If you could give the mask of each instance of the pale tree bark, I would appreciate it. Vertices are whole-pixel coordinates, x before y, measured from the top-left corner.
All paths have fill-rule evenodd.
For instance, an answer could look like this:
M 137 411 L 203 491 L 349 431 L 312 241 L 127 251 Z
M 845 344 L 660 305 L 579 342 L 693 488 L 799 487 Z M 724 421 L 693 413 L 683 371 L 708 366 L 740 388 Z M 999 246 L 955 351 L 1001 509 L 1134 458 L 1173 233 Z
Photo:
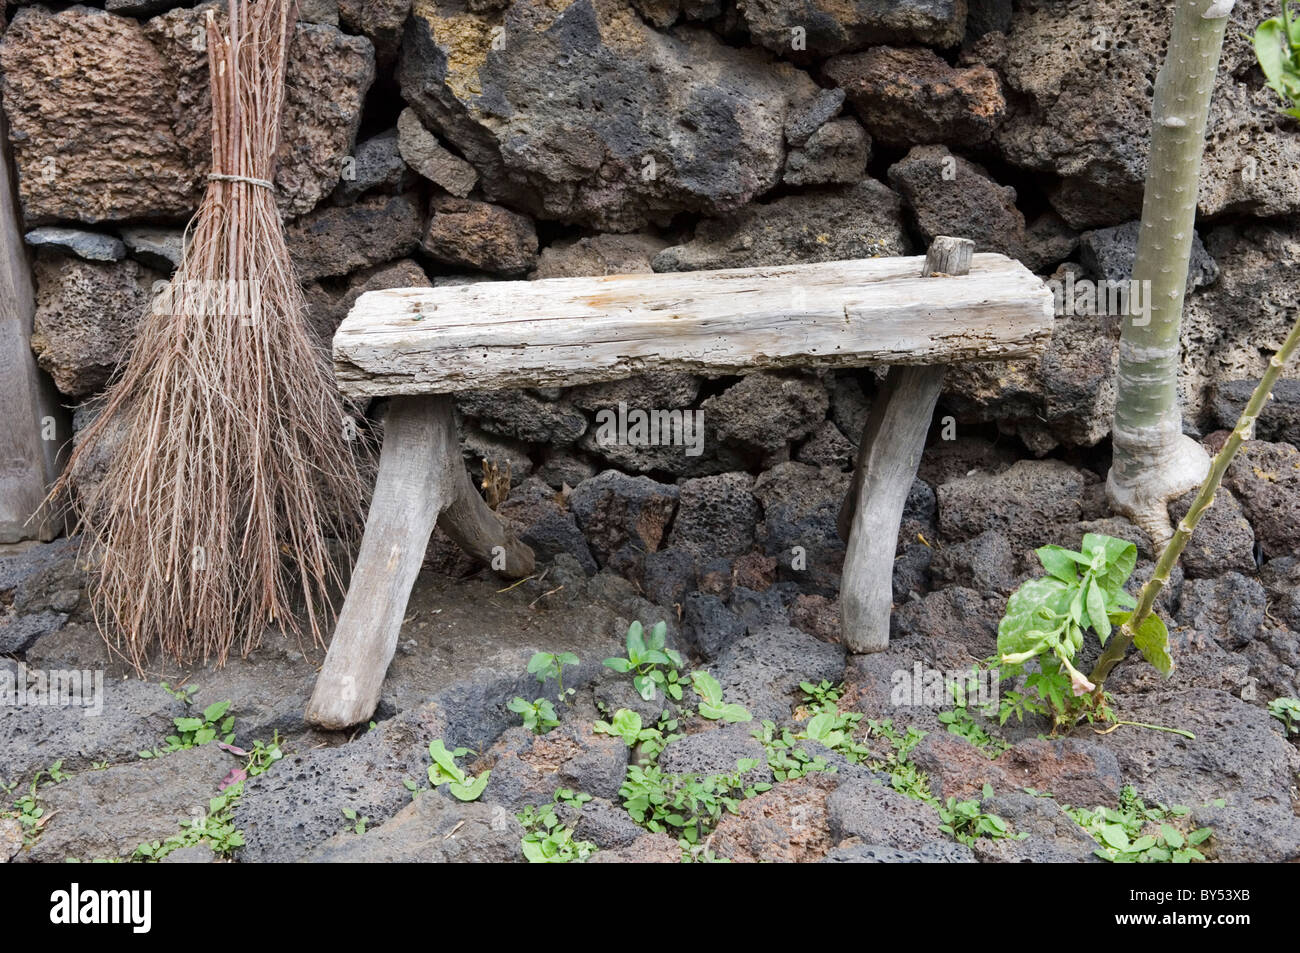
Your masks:
M 1149 315 L 1125 314 L 1122 328 L 1113 439 L 1114 457 L 1106 488 L 1113 508 L 1131 518 L 1162 547 L 1172 534 L 1166 506 L 1170 500 L 1199 485 L 1208 472 L 1209 457 L 1195 441 L 1183 434 L 1177 381 L 1180 364 L 1180 328 L 1194 228 L 1202 156 L 1210 102 L 1232 0 L 1178 0 L 1173 6 L 1173 27 L 1167 55 L 1156 81 L 1152 115 L 1152 137 L 1139 240 L 1133 274 L 1150 306 Z

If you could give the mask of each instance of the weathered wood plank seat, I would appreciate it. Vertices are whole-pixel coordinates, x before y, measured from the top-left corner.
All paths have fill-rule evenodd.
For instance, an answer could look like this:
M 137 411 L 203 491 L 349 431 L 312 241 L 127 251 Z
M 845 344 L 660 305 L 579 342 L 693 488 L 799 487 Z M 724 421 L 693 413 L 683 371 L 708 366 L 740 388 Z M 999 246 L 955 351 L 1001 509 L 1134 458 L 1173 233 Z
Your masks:
M 376 487 L 353 578 L 306 716 L 315 724 L 338 729 L 362 722 L 373 713 L 428 539 L 436 522 L 463 548 L 508 577 L 526 576 L 533 568 L 532 552 L 505 530 L 474 489 L 461 460 L 449 396 L 458 391 L 567 386 L 618 379 L 653 370 L 677 370 L 706 375 L 741 374 L 768 368 L 825 368 L 894 365 L 873 406 L 862 438 L 854 482 L 840 519 L 847 546 L 841 591 L 843 641 L 853 651 L 878 651 L 888 645 L 892 566 L 903 503 L 914 478 L 947 363 L 1022 358 L 1045 348 L 1052 328 L 1052 296 L 1044 284 L 1018 262 L 996 254 L 973 255 L 969 240 L 939 238 L 925 256 L 702 272 L 553 279 L 369 292 L 360 297 L 332 341 L 340 390 L 351 397 L 391 397 Z

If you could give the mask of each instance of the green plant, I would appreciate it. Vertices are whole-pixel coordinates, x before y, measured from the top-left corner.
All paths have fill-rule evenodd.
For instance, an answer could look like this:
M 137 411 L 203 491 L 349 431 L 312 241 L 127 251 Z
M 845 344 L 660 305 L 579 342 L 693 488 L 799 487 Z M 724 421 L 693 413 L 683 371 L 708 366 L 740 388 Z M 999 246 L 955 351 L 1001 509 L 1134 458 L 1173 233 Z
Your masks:
M 815 741 L 841 754 L 851 763 L 860 763 L 872 753 L 868 747 L 855 741 L 853 736 L 862 718 L 861 714 L 839 711 L 834 703 L 827 702 L 809 718 L 801 732 L 795 738 Z
M 656 765 L 630 765 L 620 792 L 625 808 L 636 822 L 652 832 L 670 832 L 676 835 L 684 850 L 698 843 L 714 828 L 724 812 L 737 813 L 739 801 L 769 789 L 772 785 L 765 783 L 747 785 L 742 777 L 758 765 L 757 759 L 739 759 L 735 773 L 706 776 L 691 774 L 666 774 Z
M 572 827 L 563 823 L 557 813 L 556 804 L 563 804 L 581 811 L 581 805 L 592 799 L 590 794 L 576 793 L 569 789 L 559 789 L 553 797 L 552 803 L 541 807 L 527 806 L 515 816 L 526 831 L 521 841 L 521 849 L 526 859 L 531 863 L 581 863 L 596 852 L 596 845 L 588 841 L 574 840 Z
M 981 799 L 957 801 L 955 797 L 949 797 L 944 804 L 935 804 L 941 820 L 940 829 L 951 835 L 959 842 L 973 848 L 976 838 L 1001 839 L 1023 839 L 1029 836 L 1026 832 L 1014 833 L 1010 832 L 1004 820 L 996 815 L 983 812 Z M 982 792 L 983 801 L 992 798 L 993 791 L 990 785 L 984 784 Z
M 545 734 L 560 724 L 553 704 L 547 698 L 540 698 L 531 703 L 520 697 L 516 696 L 507 705 L 508 709 L 521 715 L 523 726 L 537 734 Z
M 1073 660 L 1083 646 L 1085 632 L 1092 631 L 1104 648 L 1116 625 L 1127 621 L 1136 600 L 1123 589 L 1136 564 L 1137 550 L 1133 543 L 1100 534 L 1085 534 L 1080 552 L 1057 546 L 1044 546 L 1035 551 L 1048 574 L 1025 582 L 1011 596 L 998 629 L 998 651 L 1002 674 L 1017 675 L 1028 661 L 1037 660 L 1040 671 L 1029 676 L 1026 683 L 1049 705 L 1058 725 L 1071 724 L 1086 711 L 1096 714 L 1094 702 L 1105 700 L 1095 685 L 1074 666 Z M 1154 667 L 1167 674 L 1173 666 L 1167 651 L 1167 629 L 1158 616 L 1151 615 L 1143 622 L 1138 646 Z M 1085 696 L 1090 702 L 1074 701 Z
M 768 766 L 772 769 L 775 780 L 779 782 L 797 779 L 813 771 L 835 772 L 823 756 L 810 757 L 804 749 L 798 746 L 796 736 L 788 729 L 783 729 L 778 735 L 775 723 L 770 720 L 763 720 L 760 728 L 750 733 L 765 747 Z
M 680 653 L 666 647 L 667 626 L 664 621 L 657 622 L 647 635 L 639 621 L 633 621 L 628 628 L 625 643 L 628 656 L 607 658 L 603 661 L 604 665 L 619 673 L 632 673 L 634 687 L 643 700 L 652 701 L 656 696 L 659 687 L 671 698 L 679 701 L 683 695 L 679 671 L 684 664 Z
M 1189 831 L 1182 831 L 1168 822 L 1186 817 L 1190 813 L 1186 807 L 1157 805 L 1150 807 L 1145 805 L 1132 786 L 1126 786 L 1121 794 L 1119 807 L 1114 809 L 1099 806 L 1091 810 L 1067 807 L 1062 809 L 1091 835 L 1099 846 L 1094 853 L 1103 860 L 1121 863 L 1185 863 L 1205 860 L 1204 855 L 1196 848 L 1213 835 L 1213 828 L 1205 827 Z
M 1198 485 L 1208 470 L 1208 456 L 1196 441 L 1183 433 L 1178 391 L 1181 352 L 1180 330 L 1194 230 L 1206 126 L 1231 2 L 1220 0 L 1182 0 L 1172 5 L 1172 28 L 1166 56 L 1156 78 L 1152 108 L 1152 130 L 1139 237 L 1130 287 L 1140 288 L 1147 308 L 1122 318 L 1112 438 L 1113 460 L 1105 487 L 1112 506 L 1144 529 L 1159 547 L 1172 535 L 1166 502 Z
M 630 747 L 638 747 L 638 760 L 655 760 L 666 745 L 681 736 L 677 734 L 665 735 L 665 732 L 674 732 L 677 726 L 677 721 L 668 717 L 667 711 L 662 715 L 656 727 L 644 727 L 641 716 L 637 712 L 627 709 L 619 709 L 609 721 L 599 720 L 592 726 L 595 733 L 609 735 L 620 738 Z
M 1300 13 L 1292 10 L 1292 6 L 1300 6 L 1288 1 L 1283 3 L 1281 15 L 1266 20 L 1259 25 L 1253 37 L 1254 49 L 1269 86 L 1289 105 L 1280 111 L 1300 120 Z
M 871 751 L 872 758 L 868 763 L 872 769 L 888 773 L 892 789 L 908 796 L 931 804 L 935 803 L 929 787 L 928 776 L 908 760 L 910 753 L 924 738 L 926 733 L 912 726 L 908 727 L 905 733 L 901 734 L 894 728 L 891 718 L 878 721 L 868 721 L 867 738 L 877 738 L 884 741 L 887 746 L 883 751 Z
M 192 696 L 196 693 L 198 686 L 189 686 L 178 688 L 172 688 L 168 682 L 161 682 L 160 685 L 164 692 L 188 706 L 193 702 Z
M 842 695 L 843 686 L 833 684 L 827 680 L 823 680 L 817 684 L 806 681 L 800 683 L 800 689 L 802 693 L 802 698 L 805 703 L 810 703 L 815 707 L 821 707 L 828 703 L 833 704 L 837 703 Z
M 954 683 L 951 687 L 954 699 L 954 709 L 939 712 L 937 716 L 939 721 L 945 725 L 948 732 L 966 739 L 992 759 L 1011 746 L 1002 739 L 991 736 L 976 722 L 967 705 L 967 695 L 964 685 Z
M 234 716 L 226 714 L 233 703 L 227 699 L 207 706 L 199 717 L 182 717 L 173 719 L 176 733 L 165 738 L 162 748 L 140 751 L 139 757 L 146 760 L 165 753 L 193 748 L 220 738 L 224 744 L 234 744 Z M 168 688 L 164 682 L 164 689 L 173 694 Z
M 1285 728 L 1285 735 L 1300 734 L 1300 700 L 1287 697 L 1282 697 L 1269 702 L 1267 708 L 1269 714 L 1281 721 Z
M 566 691 L 563 685 L 563 669 L 567 666 L 579 666 L 579 659 L 574 653 L 566 651 L 558 653 L 534 652 L 527 665 L 528 672 L 535 675 L 539 682 L 545 682 L 547 678 L 556 678 L 558 687 L 558 700 L 567 701 L 568 696 L 573 695 L 575 690 L 571 688 Z
M 489 780 L 490 771 L 485 771 L 476 777 L 469 775 L 457 765 L 455 759 L 470 753 L 469 749 L 461 747 L 448 751 L 441 739 L 436 739 L 429 744 L 429 752 L 432 762 L 428 769 L 428 778 L 434 788 L 447 784 L 451 795 L 462 801 L 474 801 L 481 795 Z
M 353 822 L 353 830 L 358 835 L 362 835 L 366 832 L 367 826 L 370 820 L 368 816 L 358 816 L 358 812 L 354 809 L 345 807 L 341 809 L 343 814 L 348 821 Z
M 748 722 L 752 720 L 752 714 L 741 705 L 733 703 L 724 703 L 722 688 L 716 679 L 706 671 L 692 671 L 691 676 L 692 687 L 701 700 L 698 710 L 701 717 L 711 720 L 720 720 L 730 723 Z
M 212 851 L 221 856 L 230 856 L 239 847 L 244 846 L 244 837 L 234 823 L 233 809 L 243 791 L 243 782 L 239 783 L 209 799 L 207 811 L 199 813 L 183 826 L 180 833 L 161 841 L 155 841 L 139 844 L 130 858 L 136 861 L 159 861 L 175 850 L 207 843 Z

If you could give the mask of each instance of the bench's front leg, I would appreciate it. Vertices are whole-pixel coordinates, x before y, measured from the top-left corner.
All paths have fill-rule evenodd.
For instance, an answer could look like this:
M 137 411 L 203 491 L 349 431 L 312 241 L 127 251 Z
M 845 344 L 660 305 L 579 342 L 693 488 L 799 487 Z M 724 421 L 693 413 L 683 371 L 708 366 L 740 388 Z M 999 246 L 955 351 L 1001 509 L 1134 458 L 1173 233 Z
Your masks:
M 918 468 L 946 369 L 941 366 L 893 367 L 873 405 L 862 438 L 851 490 L 840 516 L 840 531 L 847 541 L 840 591 L 842 642 L 853 653 L 881 652 L 888 647 L 892 597 L 892 571 L 903 509 Z
M 445 396 L 393 397 L 387 413 L 377 479 L 356 564 L 332 640 L 306 712 L 308 722 L 327 729 L 344 729 L 370 718 L 378 704 L 382 682 L 392 659 L 412 586 L 418 574 L 435 521 L 454 494 L 456 472 L 464 473 L 450 401 Z
M 944 366 L 893 366 L 872 407 L 862 438 L 851 489 L 840 514 L 839 531 L 847 543 L 840 590 L 842 644 L 855 653 L 879 652 L 888 649 L 892 603 L 892 571 L 903 509 L 918 468 L 945 373 Z M 936 236 L 928 250 L 921 276 L 937 280 L 969 274 L 975 244 L 969 239 Z

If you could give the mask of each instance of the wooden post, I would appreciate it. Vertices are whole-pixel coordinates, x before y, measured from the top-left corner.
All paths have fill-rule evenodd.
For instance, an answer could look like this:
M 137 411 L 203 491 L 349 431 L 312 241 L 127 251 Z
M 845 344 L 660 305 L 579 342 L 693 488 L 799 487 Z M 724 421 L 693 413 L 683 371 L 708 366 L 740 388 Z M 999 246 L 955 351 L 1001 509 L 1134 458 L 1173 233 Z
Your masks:
M 507 575 L 518 578 L 533 571 L 533 553 L 503 527 L 471 485 L 462 460 L 450 399 L 445 396 L 393 397 L 388 410 L 378 474 L 359 555 L 333 638 L 306 712 L 308 722 L 327 729 L 343 729 L 367 720 L 377 707 L 385 674 L 394 654 L 411 589 L 421 567 L 428 540 L 436 522 L 465 549 Z
M 862 437 L 851 489 L 839 516 L 840 534 L 847 539 L 840 594 L 843 645 L 855 654 L 887 650 L 892 606 L 892 571 L 903 508 L 917 471 L 945 373 L 944 365 L 894 366 L 872 407 Z M 968 274 L 974 247 L 970 240 L 936 236 L 927 254 L 922 276 L 938 278 Z
M 52 384 L 38 369 L 30 344 L 35 305 L 30 265 L 22 239 L 21 220 L 15 192 L 16 181 L 8 154 L 7 123 L 0 111 L 0 423 L 0 544 L 29 539 L 52 540 L 62 529 L 62 522 L 44 502 L 49 485 L 57 478 L 61 465 L 60 449 L 68 444 L 71 436 L 67 415 L 60 406 Z

